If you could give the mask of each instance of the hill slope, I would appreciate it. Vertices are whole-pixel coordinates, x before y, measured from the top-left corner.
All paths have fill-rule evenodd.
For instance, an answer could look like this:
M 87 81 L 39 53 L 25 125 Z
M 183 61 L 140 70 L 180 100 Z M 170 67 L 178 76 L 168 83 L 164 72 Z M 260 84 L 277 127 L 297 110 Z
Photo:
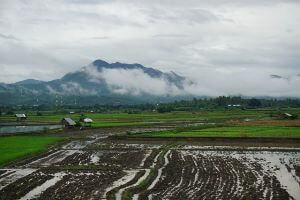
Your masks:
M 167 73 L 162 72 L 156 69 L 145 67 L 140 64 L 108 63 L 102 60 L 95 60 L 95 61 L 77 71 L 68 73 L 61 78 L 47 82 L 33 79 L 29 79 L 12 84 L 0 83 L 0 96 L 1 94 L 0 104 L 58 104 L 116 104 L 130 104 L 173 100 L 179 98 L 183 94 L 185 78 L 173 72 Z

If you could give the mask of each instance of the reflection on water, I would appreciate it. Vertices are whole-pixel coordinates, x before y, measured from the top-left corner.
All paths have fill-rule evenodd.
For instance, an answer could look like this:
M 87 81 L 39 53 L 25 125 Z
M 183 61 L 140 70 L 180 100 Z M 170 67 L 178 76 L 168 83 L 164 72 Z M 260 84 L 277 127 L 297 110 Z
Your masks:
M 5 134 L 20 133 L 35 132 L 42 131 L 50 129 L 58 129 L 64 127 L 61 125 L 32 125 L 28 126 L 8 126 L 0 127 L 0 134 Z

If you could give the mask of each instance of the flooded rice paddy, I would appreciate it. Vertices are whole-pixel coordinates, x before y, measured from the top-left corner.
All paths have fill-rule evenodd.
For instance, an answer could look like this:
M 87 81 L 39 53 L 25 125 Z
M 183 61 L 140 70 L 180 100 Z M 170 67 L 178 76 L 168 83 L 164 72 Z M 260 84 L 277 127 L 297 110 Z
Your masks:
M 97 135 L 80 140 L 76 140 L 57 148 L 5 168 L 0 169 L 0 199 L 124 199 L 262 199 L 300 199 L 300 149 L 255 148 L 241 149 L 237 147 L 218 147 L 152 142 L 143 142 L 113 141 L 102 135 Z
M 17 125 L 15 126 L 0 126 L 0 135 L 4 135 L 20 133 L 24 133 L 37 132 L 54 129 L 58 129 L 63 128 L 63 125 Z

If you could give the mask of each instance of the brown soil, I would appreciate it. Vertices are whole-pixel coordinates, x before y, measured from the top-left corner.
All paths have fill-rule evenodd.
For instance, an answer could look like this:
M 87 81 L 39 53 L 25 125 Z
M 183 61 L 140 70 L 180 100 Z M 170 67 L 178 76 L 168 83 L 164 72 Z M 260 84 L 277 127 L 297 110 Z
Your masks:
M 58 182 L 41 193 L 36 199 L 102 199 L 106 191 L 113 183 L 126 175 L 126 170 L 134 170 L 138 171 L 133 179 L 122 185 L 111 189 L 109 194 L 113 196 L 120 189 L 132 185 L 126 192 L 131 190 L 132 194 L 139 194 L 139 199 L 147 199 L 151 196 L 155 199 L 284 199 L 289 199 L 290 196 L 274 174 L 275 168 L 265 172 L 262 163 L 269 164 L 263 160 L 248 160 L 247 157 L 240 159 L 231 156 L 233 150 L 219 152 L 215 150 L 216 154 L 203 154 L 202 145 L 241 145 L 242 140 L 237 140 L 233 142 L 229 140 L 217 139 L 198 140 L 185 138 L 179 142 L 174 138 L 165 140 L 141 139 L 117 139 L 113 137 L 105 139 L 97 136 L 104 136 L 112 132 L 111 128 L 104 131 L 85 130 L 86 136 L 79 133 L 73 133 L 70 145 L 62 145 L 51 149 L 47 152 L 22 161 L 7 167 L 12 168 L 32 168 L 38 170 L 31 174 L 19 179 L 0 190 L 0 199 L 19 199 L 38 186 L 53 178 L 55 173 L 61 173 L 66 174 Z M 243 147 L 252 146 L 271 146 L 275 144 L 291 147 L 299 145 L 299 141 L 293 141 L 278 143 L 273 140 L 267 141 L 248 140 Z M 294 169 L 298 178 L 300 174 L 299 160 L 296 153 L 288 152 L 293 160 L 284 160 L 285 156 L 282 157 L 282 165 Z M 132 186 L 141 177 L 151 169 L 152 175 L 145 183 L 143 187 Z M 0 185 L 2 180 L 1 174 L 5 173 L 6 169 L 0 169 Z M 195 145 L 195 149 L 189 149 L 184 145 Z M 148 187 L 157 180 L 151 189 Z M 46 161 L 50 165 L 43 165 Z M 159 160 L 154 163 L 155 157 Z M 162 176 L 158 177 L 160 171 Z M 176 146 L 169 144 L 178 144 Z

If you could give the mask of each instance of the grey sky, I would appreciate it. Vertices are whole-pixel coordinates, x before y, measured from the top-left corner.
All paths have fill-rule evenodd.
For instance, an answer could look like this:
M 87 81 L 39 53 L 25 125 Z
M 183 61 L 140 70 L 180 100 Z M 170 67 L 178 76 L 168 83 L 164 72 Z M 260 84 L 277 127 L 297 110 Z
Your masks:
M 150 1 L 142 0 L 35 0 L 0 0 L 0 82 L 9 83 L 29 78 L 48 80 L 59 78 L 68 72 L 76 70 L 98 58 L 111 62 L 139 63 L 165 71 L 174 71 L 197 82 L 197 86 L 189 88 L 190 92 L 198 94 L 221 95 L 233 94 L 283 96 L 300 96 L 300 82 L 298 74 L 300 74 L 300 0 L 213 0 L 208 1 L 196 0 L 154 0 Z M 270 79 L 273 74 L 290 78 L 280 79 Z

